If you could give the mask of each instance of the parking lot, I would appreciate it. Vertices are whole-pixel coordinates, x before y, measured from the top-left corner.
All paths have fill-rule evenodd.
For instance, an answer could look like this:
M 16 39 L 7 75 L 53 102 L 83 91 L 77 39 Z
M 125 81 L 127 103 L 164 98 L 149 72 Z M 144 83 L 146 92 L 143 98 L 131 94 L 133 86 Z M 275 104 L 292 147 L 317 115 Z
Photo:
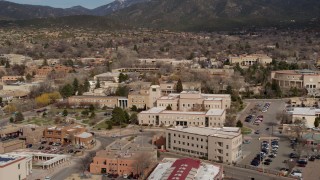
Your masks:
M 81 153 L 84 148 L 79 146 L 77 147 L 73 145 L 69 144 L 64 144 L 51 142 L 43 141 L 36 144 L 33 144 L 32 147 L 29 147 L 32 149 L 41 151 L 42 153 L 59 154 L 69 154 L 73 155 L 74 154 Z
M 240 119 L 244 122 L 244 126 L 248 127 L 253 129 L 253 133 L 244 138 L 249 140 L 249 144 L 243 144 L 243 153 L 245 157 L 240 163 L 241 164 L 250 165 L 252 160 L 262 151 L 262 142 L 267 140 L 268 144 L 268 151 L 265 159 L 269 159 L 271 161 L 269 165 L 265 165 L 261 162 L 258 167 L 265 169 L 272 169 L 279 170 L 287 166 L 283 162 L 289 158 L 288 155 L 292 150 L 289 143 L 288 138 L 282 136 L 279 132 L 277 126 L 278 123 L 276 118 L 276 114 L 284 110 L 285 106 L 285 102 L 281 100 L 252 100 L 248 102 L 249 104 L 245 111 L 241 114 Z M 272 148 L 271 139 L 279 139 L 276 147 Z M 250 121 L 246 123 L 246 119 L 249 115 L 253 115 Z M 272 154 L 276 157 L 267 157 Z M 274 149 L 274 153 L 272 153 L 272 149 Z

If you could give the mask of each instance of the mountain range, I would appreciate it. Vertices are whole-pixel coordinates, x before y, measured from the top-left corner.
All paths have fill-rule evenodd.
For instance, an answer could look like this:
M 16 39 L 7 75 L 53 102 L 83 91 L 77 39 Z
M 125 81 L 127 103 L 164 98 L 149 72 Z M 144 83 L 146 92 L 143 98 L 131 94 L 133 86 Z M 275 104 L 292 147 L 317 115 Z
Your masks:
M 190 30 L 194 31 L 205 30 L 226 29 L 238 27 L 253 26 L 265 26 L 276 25 L 280 23 L 299 22 L 310 21 L 308 20 L 320 18 L 320 0 L 115 0 L 114 2 L 92 9 L 87 9 L 80 6 L 64 9 L 45 6 L 23 5 L 0 0 L 0 19 L 7 20 L 11 23 L 26 24 L 31 23 L 38 23 L 45 25 L 51 23 L 59 23 L 60 20 L 65 24 L 69 24 L 68 20 L 72 21 L 70 24 L 78 23 L 83 26 L 94 27 L 95 25 L 106 24 L 110 22 L 112 27 L 123 27 L 123 25 L 136 27 L 159 28 L 177 30 Z M 27 20 L 26 22 L 13 20 Z M 69 16 L 67 19 L 62 16 Z M 31 19 L 41 19 L 39 20 L 29 20 Z M 89 18 L 91 22 L 86 22 Z

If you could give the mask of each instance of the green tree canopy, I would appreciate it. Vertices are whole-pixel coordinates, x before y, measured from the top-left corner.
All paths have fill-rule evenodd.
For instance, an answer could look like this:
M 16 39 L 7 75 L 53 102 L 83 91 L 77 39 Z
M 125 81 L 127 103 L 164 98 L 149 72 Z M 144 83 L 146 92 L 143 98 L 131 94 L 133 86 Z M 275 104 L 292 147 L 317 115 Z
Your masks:
M 181 93 L 183 91 L 183 87 L 181 79 L 179 79 L 177 83 L 176 88 L 177 93 Z

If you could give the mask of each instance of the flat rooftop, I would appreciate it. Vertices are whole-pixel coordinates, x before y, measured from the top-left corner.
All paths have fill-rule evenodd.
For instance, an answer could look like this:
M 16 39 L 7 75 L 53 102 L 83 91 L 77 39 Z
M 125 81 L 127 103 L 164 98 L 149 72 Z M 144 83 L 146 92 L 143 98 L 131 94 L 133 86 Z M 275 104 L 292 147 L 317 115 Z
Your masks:
M 1 154 L 0 157 L 0 167 L 3 166 L 4 166 L 11 163 L 24 159 L 24 157 L 11 155 L 5 154 Z
M 210 136 L 224 138 L 228 138 L 228 139 L 236 137 L 242 134 L 240 128 L 236 127 L 224 127 L 220 128 L 204 127 L 189 127 L 177 126 L 174 128 L 168 128 L 168 130 L 176 131 L 181 132 L 200 135 L 206 136 Z
M 170 114 L 187 115 L 201 115 L 206 116 L 204 115 L 211 116 L 221 116 L 224 112 L 226 110 L 222 109 L 210 109 L 207 111 L 178 111 L 166 110 L 165 108 L 161 107 L 156 107 L 149 109 L 150 110 L 139 112 L 142 114 Z
M 179 177 L 182 179 L 193 179 L 197 180 L 204 179 L 202 180 L 214 179 L 219 173 L 222 169 L 218 166 L 212 164 L 204 163 L 198 160 L 194 160 L 189 158 L 184 159 L 168 158 L 164 158 L 157 166 L 148 178 L 148 180 L 174 179 L 174 177 Z
M 296 107 L 292 109 L 293 110 L 288 112 L 294 115 L 300 115 L 311 116 L 315 116 L 315 115 L 320 113 L 320 109 L 313 108 L 307 107 Z

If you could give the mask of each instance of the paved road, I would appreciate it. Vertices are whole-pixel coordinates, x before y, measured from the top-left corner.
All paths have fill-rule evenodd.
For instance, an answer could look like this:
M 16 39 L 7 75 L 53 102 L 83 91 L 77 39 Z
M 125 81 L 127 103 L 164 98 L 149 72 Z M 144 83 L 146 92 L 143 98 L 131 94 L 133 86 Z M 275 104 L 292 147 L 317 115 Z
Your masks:
M 61 180 L 65 179 L 71 175 L 72 174 L 81 172 L 81 159 L 85 157 L 78 158 L 80 157 L 76 157 L 72 159 L 72 164 L 66 168 L 53 175 L 51 178 L 53 179 L 51 180 Z M 100 140 L 101 145 L 99 149 L 105 148 L 108 145 L 115 141 L 115 139 L 114 138 L 106 137 L 96 136 L 96 138 L 99 142 Z M 91 150 L 95 152 L 97 150 Z M 90 150 L 89 152 L 91 152 Z
M 288 178 L 280 177 L 276 176 L 272 176 L 267 174 L 263 174 L 263 173 L 251 170 L 246 169 L 238 168 L 231 166 L 224 166 L 225 177 L 227 177 L 231 179 L 242 180 L 281 180 L 290 179 Z

